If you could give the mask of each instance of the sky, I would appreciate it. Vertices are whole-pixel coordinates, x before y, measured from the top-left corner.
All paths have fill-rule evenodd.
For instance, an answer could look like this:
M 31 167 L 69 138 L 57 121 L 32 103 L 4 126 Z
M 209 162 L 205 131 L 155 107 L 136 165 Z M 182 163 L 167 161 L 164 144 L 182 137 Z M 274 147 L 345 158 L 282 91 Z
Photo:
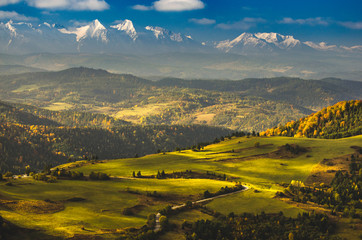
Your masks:
M 130 19 L 134 24 L 137 31 L 143 31 L 145 26 L 159 26 L 175 32 L 191 35 L 197 41 L 217 41 L 234 38 L 244 32 L 254 33 L 259 32 L 275 32 L 285 35 L 292 35 L 296 38 L 303 41 L 327 42 L 329 44 L 362 45 L 362 0 L 356 0 L 256 0 L 157 0 L 153 1 L 139 0 L 0 0 L 0 22 L 5 22 L 11 19 L 15 21 L 28 21 L 36 23 L 45 22 L 59 24 L 67 27 L 85 25 L 96 18 L 106 27 L 120 20 Z

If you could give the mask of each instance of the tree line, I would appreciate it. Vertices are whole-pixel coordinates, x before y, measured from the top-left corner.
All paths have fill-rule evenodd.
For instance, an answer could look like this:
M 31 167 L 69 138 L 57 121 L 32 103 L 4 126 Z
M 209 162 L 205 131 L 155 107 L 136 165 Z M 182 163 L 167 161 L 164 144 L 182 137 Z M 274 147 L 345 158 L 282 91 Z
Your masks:
M 349 167 L 350 172 L 337 171 L 329 187 L 324 184 L 320 185 L 322 186 L 307 187 L 302 184 L 290 184 L 285 191 L 286 195 L 291 197 L 294 201 L 306 203 L 307 201 L 316 203 L 330 209 L 332 214 L 341 214 L 346 217 L 354 217 L 356 218 L 361 217 L 359 213 L 362 208 L 361 200 L 362 198 L 362 158 L 356 154 L 352 154 L 350 158 L 345 160 L 350 162 Z
M 353 100 L 351 101 L 344 101 L 328 107 L 324 108 L 320 111 L 297 121 L 292 121 L 282 126 L 271 128 L 260 134 L 263 136 L 279 136 L 298 137 L 321 138 L 342 138 L 362 134 L 362 100 Z

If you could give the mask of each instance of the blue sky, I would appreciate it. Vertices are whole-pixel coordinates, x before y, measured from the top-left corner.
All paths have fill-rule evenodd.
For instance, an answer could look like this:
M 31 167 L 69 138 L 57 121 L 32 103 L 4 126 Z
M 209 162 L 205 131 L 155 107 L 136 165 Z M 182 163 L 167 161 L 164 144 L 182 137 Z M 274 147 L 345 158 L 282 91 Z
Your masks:
M 292 35 L 303 41 L 309 40 L 314 41 L 325 41 L 329 44 L 362 45 L 362 1 L 358 0 L 291 0 L 287 1 L 283 0 L 157 0 L 153 1 L 137 0 L 0 0 L 0 21 L 4 22 L 10 19 L 27 21 L 56 23 L 68 26 L 74 26 L 85 23 L 97 18 L 107 27 L 117 20 L 131 19 L 134 23 L 136 30 L 141 31 L 146 25 L 159 26 L 175 31 L 191 35 L 194 39 L 202 41 L 213 40 L 222 40 L 234 38 L 244 32 L 277 32 L 283 34 Z

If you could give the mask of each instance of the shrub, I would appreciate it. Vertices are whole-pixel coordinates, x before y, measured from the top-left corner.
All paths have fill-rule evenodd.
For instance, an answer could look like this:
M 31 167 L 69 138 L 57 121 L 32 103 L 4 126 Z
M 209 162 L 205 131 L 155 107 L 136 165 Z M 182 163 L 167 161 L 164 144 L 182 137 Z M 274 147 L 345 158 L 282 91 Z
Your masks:
M 12 177 L 13 175 L 13 173 L 8 171 L 8 173 L 7 171 L 4 175 L 4 177 Z

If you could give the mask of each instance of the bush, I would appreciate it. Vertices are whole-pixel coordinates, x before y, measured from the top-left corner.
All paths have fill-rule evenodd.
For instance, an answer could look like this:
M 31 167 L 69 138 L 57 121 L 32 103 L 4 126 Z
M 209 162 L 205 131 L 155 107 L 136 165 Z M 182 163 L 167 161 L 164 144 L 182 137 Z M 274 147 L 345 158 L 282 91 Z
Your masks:
M 130 216 L 134 214 L 131 208 L 124 208 L 122 212 L 124 214 L 122 215 Z
M 167 217 L 162 215 L 159 220 L 160 224 L 161 224 L 161 228 L 163 229 L 167 229 L 168 225 L 169 221 L 168 223 L 168 218 Z
M 8 177 L 6 178 L 11 177 L 13 176 L 13 173 L 8 171 L 8 173 L 7 171 L 4 175 L 4 177 Z
M 105 174 L 106 173 L 96 172 L 91 172 L 89 176 L 90 179 L 93 180 L 108 180 L 110 179 L 109 175 Z

